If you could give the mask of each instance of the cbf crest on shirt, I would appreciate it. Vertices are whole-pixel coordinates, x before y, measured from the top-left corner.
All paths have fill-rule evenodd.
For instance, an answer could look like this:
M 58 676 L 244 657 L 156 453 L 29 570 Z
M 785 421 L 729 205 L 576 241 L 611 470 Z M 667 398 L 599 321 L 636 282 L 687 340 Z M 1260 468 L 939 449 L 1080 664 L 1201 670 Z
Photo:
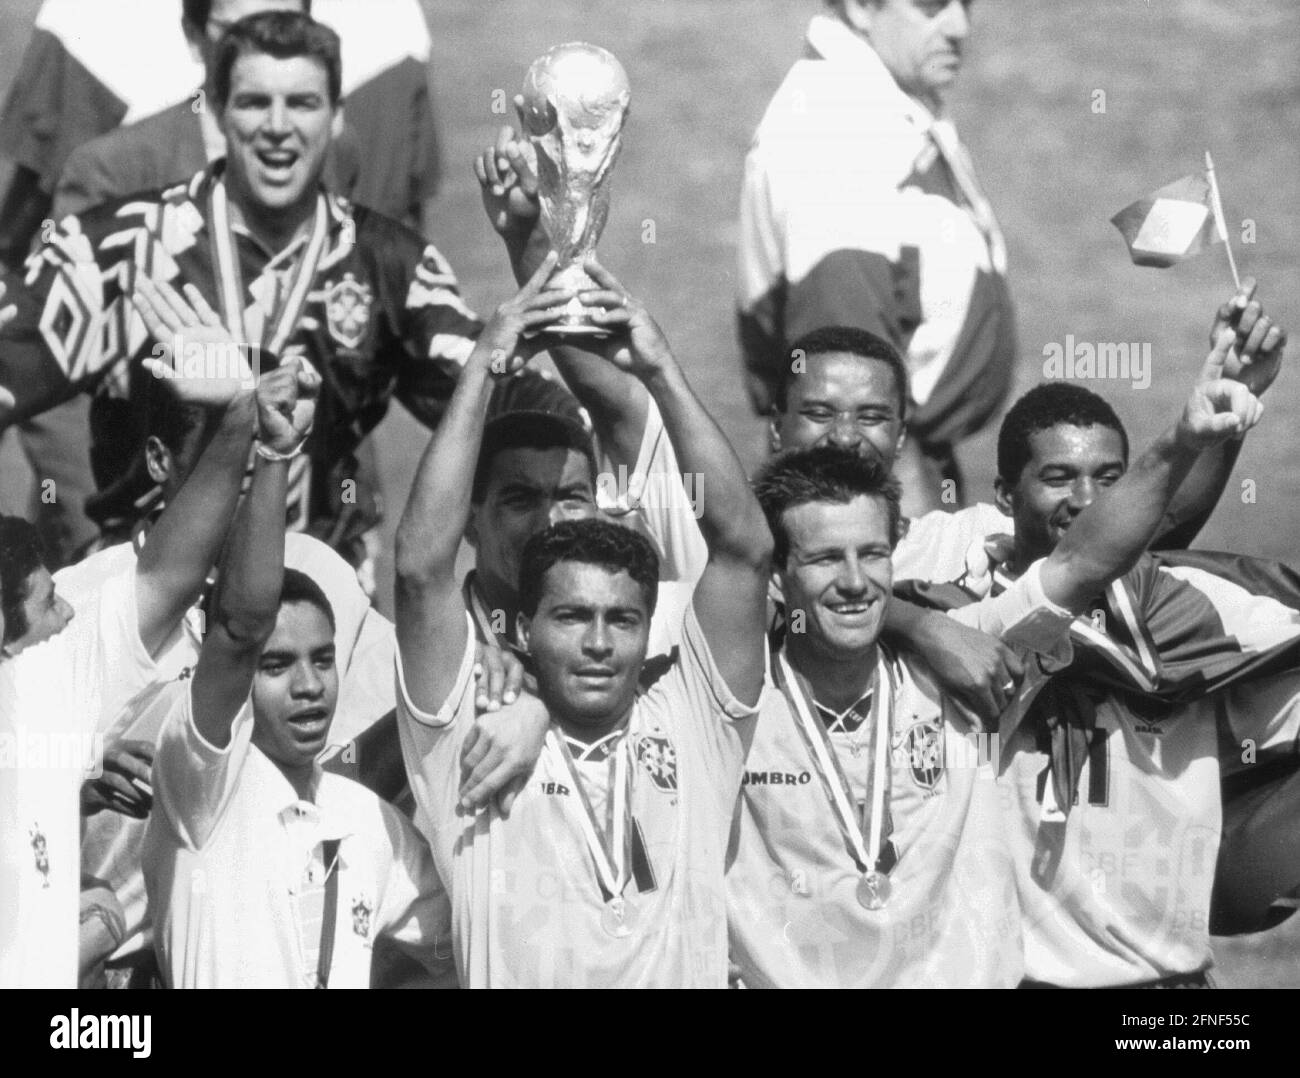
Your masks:
M 143 428 L 141 359 L 158 351 L 130 300 L 138 274 L 179 287 L 194 284 L 240 342 L 258 349 L 260 362 L 273 364 L 290 355 L 302 356 L 322 374 L 324 384 L 304 462 L 295 473 L 290 498 L 291 527 L 329 538 L 334 546 L 369 526 L 364 498 L 357 498 L 355 449 L 380 421 L 394 397 L 428 427 L 436 424 L 482 324 L 460 298 L 454 273 L 437 249 L 400 224 L 322 190 L 309 225 L 284 250 L 272 254 L 235 221 L 219 161 L 184 184 L 120 199 L 59 223 L 28 261 L 24 281 L 9 286 L 20 311 L 0 350 L 0 383 L 15 399 L 6 421 L 21 421 L 81 392 L 93 393 L 91 455 L 100 494 L 90 510 L 105 527 L 128 524 L 143 511 L 150 485 L 139 462 Z

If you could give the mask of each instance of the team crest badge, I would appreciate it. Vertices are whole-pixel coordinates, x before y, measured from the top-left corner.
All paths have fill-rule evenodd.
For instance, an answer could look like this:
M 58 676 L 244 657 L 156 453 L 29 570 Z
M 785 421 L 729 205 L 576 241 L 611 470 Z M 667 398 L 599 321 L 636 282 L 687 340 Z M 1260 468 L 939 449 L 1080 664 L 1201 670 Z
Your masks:
M 943 774 L 943 735 L 938 723 L 927 721 L 917 721 L 909 727 L 903 737 L 903 749 L 913 779 L 916 784 L 926 790 L 934 790 Z
M 43 876 L 43 888 L 50 888 L 49 876 L 50 868 L 46 836 L 42 832 L 38 824 L 32 827 L 29 832 L 33 851 L 35 868 Z
M 365 898 L 361 897 L 354 902 L 351 908 L 353 927 L 354 933 L 363 938 L 368 938 L 370 931 L 372 908 Z
M 369 320 L 372 300 L 372 294 L 368 285 L 358 282 L 351 273 L 345 273 L 341 281 L 327 286 L 325 308 L 328 331 L 331 337 L 346 348 L 355 349 L 362 343 Z
M 647 772 L 657 788 L 663 791 L 672 792 L 677 790 L 676 750 L 668 738 L 642 735 L 634 742 L 637 759 Z

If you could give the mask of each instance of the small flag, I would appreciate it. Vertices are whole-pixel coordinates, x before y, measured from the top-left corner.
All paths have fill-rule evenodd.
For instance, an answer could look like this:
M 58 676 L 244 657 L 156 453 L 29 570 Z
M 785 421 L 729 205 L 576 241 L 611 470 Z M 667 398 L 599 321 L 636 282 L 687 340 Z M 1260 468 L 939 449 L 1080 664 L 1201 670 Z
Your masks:
M 1124 237 L 1134 263 L 1141 266 L 1168 267 L 1199 252 L 1205 247 L 1216 242 L 1226 242 L 1226 237 L 1216 223 L 1211 186 L 1204 176 L 1193 174 L 1174 181 L 1117 213 L 1111 220 Z

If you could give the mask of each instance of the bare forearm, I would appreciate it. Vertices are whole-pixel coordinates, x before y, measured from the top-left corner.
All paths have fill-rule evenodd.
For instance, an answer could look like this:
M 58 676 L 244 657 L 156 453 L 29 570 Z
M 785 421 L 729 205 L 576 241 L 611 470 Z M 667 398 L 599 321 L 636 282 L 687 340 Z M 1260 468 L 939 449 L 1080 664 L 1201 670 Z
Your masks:
M 616 464 L 635 465 L 645 428 L 649 398 L 645 388 L 637 379 L 602 357 L 568 345 L 552 345 L 549 352 L 559 372 L 570 390 L 590 415 L 602 449 Z
M 255 410 L 251 393 L 237 398 L 226 409 L 216 435 L 204 450 L 196 466 L 150 532 L 137 566 L 137 602 L 141 642 L 152 655 L 161 647 L 183 615 L 198 598 L 209 573 L 218 558 L 237 500 L 253 435 Z
M 493 382 L 484 364 L 471 360 L 461 376 L 444 417 L 421 458 L 411 492 L 396 533 L 395 547 L 396 571 L 399 578 L 422 579 L 434 572 L 452 572 L 471 507 L 471 491 Z
M 512 271 L 518 284 L 522 285 L 535 273 L 551 249 L 550 241 L 540 223 L 536 223 L 526 238 L 513 234 L 503 237 Z
M 238 512 L 222 567 L 214 616 L 233 643 L 259 647 L 274 629 L 284 577 L 284 528 L 288 462 L 269 461 L 259 457 L 256 461 L 250 490 Z
M 1118 482 L 1100 495 L 1075 521 L 1048 559 L 1043 571 L 1042 582 L 1047 598 L 1072 610 L 1081 611 L 1095 595 L 1133 566 L 1159 529 L 1173 496 L 1197 460 L 1197 453 L 1179 445 L 1171 428 L 1153 443 Z
M 1190 545 L 1213 512 L 1224 491 L 1239 456 L 1243 441 L 1236 438 L 1202 454 L 1178 489 L 1167 510 L 1157 535 L 1151 545 L 1153 549 L 1185 549 Z
M 888 640 L 904 649 L 917 654 L 923 654 L 928 640 L 926 631 L 928 619 L 945 616 L 893 596 L 887 606 L 884 623 L 884 632 Z

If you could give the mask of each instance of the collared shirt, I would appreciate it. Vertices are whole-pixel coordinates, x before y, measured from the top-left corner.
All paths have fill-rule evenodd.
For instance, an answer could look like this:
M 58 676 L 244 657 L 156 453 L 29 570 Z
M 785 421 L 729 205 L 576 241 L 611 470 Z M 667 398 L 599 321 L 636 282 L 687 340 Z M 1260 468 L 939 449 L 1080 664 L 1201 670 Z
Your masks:
M 134 563 L 100 579 L 98 589 L 76 604 L 74 620 L 57 636 L 0 663 L 0 911 L 0 987 L 76 987 L 78 978 L 78 898 L 80 887 L 80 784 L 103 753 L 103 735 L 126 702 L 155 680 L 159 672 L 139 638 Z
M 290 533 L 285 540 L 285 566 L 303 571 L 322 587 L 334 613 L 336 659 L 340 676 L 338 704 L 323 757 L 346 747 L 355 737 L 393 708 L 395 702 L 391 673 L 395 641 L 392 624 L 371 607 L 351 568 L 323 543 L 308 536 Z M 81 850 L 86 872 L 111 884 L 124 910 L 127 935 L 113 957 L 119 958 L 151 946 L 151 925 L 139 855 L 147 821 L 104 810 L 84 820 Z M 180 693 L 185 693 L 203 641 L 203 615 L 197 607 L 187 611 L 181 627 L 157 654 L 155 679 L 109 718 L 106 744 L 120 738 L 155 742 Z M 133 568 L 146 533 L 139 532 L 135 541 L 106 548 L 55 574 L 56 589 L 79 613 L 95 600 L 104 580 Z
M 322 887 L 327 879 L 322 842 L 338 839 L 338 898 L 329 988 L 368 988 L 373 944 L 379 935 L 391 937 L 425 966 L 435 983 L 449 983 L 449 908 L 426 844 L 402 815 L 356 782 L 316 770 L 314 803 L 303 801 L 275 764 L 250 743 L 254 726 L 251 702 L 247 702 L 232 726 L 230 743 L 222 750 L 210 745 L 194 727 L 191 691 L 182 693 L 162 732 L 153 768 L 155 803 L 144 842 L 143 866 L 155 927 L 155 945 L 168 987 L 313 987 L 316 981 Z
M 868 689 L 858 700 L 843 710 L 837 710 L 816 700 L 813 701 L 829 734 L 853 734 L 869 716 L 874 694 L 872 689 Z

